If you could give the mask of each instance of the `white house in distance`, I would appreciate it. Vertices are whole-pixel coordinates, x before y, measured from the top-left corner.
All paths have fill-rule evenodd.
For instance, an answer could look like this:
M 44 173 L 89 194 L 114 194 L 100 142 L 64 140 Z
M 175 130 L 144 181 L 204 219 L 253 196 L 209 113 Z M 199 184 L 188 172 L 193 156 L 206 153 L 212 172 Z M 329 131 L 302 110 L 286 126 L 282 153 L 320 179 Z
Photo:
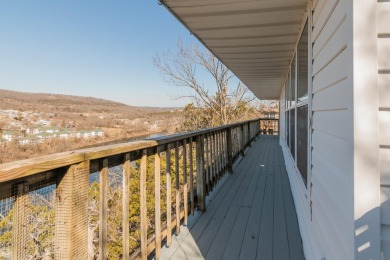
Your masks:
M 160 2 L 211 51 L 226 65 L 261 99 L 280 100 L 280 144 L 283 150 L 298 217 L 306 259 L 390 259 L 390 13 L 390 2 L 386 0 L 265 0 L 260 1 L 238 0 L 165 0 Z

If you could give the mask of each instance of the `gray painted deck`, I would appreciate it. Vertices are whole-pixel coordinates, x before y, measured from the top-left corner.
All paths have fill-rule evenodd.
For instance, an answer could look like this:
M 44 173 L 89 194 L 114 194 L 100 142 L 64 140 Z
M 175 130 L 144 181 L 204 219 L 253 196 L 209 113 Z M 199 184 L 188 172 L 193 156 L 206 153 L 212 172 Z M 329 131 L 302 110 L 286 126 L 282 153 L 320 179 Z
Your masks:
M 289 182 L 281 149 L 278 143 L 278 138 L 274 136 L 260 136 L 247 151 L 245 156 L 235 168 L 233 174 L 224 178 L 214 191 L 208 196 L 207 209 L 203 214 L 198 213 L 189 219 L 188 227 L 182 227 L 180 235 L 173 237 L 173 244 L 168 248 L 164 247 L 162 251 L 162 259 L 271 259 L 279 260 L 288 259 L 304 259 L 302 243 Z

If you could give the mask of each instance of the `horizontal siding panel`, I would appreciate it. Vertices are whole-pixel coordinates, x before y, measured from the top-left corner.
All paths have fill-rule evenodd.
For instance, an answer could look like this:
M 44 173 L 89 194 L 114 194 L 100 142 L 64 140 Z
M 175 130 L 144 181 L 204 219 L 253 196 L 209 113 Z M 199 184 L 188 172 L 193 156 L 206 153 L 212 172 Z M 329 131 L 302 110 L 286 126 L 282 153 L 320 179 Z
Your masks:
M 336 110 L 332 111 L 313 112 L 313 129 L 321 131 L 331 135 L 333 135 L 342 139 L 347 140 L 351 139 L 351 131 L 350 131 L 352 123 L 348 110 Z
M 333 60 L 322 70 L 316 75 L 314 76 L 313 83 L 313 89 L 314 93 L 331 86 L 339 82 L 347 77 L 346 68 L 348 68 L 349 63 L 348 59 L 348 55 L 345 50 Z
M 333 164 L 334 164 L 333 171 L 339 169 L 343 172 L 349 172 L 351 169 L 350 160 L 346 158 L 346 155 L 352 154 L 351 153 L 348 143 L 344 140 L 327 134 L 319 131 L 314 130 L 312 136 L 312 140 L 313 154 L 317 152 L 323 157 Z M 314 164 L 313 162 L 313 167 L 318 167 Z
M 333 86 L 322 90 L 322 91 L 313 94 L 312 109 L 314 111 L 318 111 L 339 109 L 347 109 L 349 108 L 345 98 L 351 93 L 351 89 L 348 85 L 348 81 L 345 79 Z
M 345 243 L 350 237 L 348 216 L 344 216 L 340 213 L 335 213 L 336 209 L 334 203 L 339 200 L 339 196 L 334 196 L 335 198 L 329 197 L 330 193 L 329 191 L 324 192 L 334 183 L 330 182 L 326 187 L 316 186 L 315 189 L 313 184 L 312 198 L 313 204 L 313 227 L 318 230 L 317 232 L 320 239 L 322 248 L 326 254 L 326 259 L 352 259 L 347 256 L 351 254 L 348 249 L 348 245 Z M 341 212 L 346 212 L 344 208 L 340 204 Z M 333 223 L 337 223 L 337 225 L 331 224 Z
M 313 55 L 314 59 L 315 59 L 321 50 L 326 46 L 329 41 L 332 41 L 332 36 L 334 40 L 333 35 L 340 30 L 341 25 L 344 24 L 346 13 L 344 12 L 346 11 L 341 8 L 340 3 L 336 6 L 335 10 L 330 17 L 329 20 L 323 29 L 321 33 L 314 42 L 313 47 Z M 346 34 L 343 34 L 344 39 L 345 37 L 344 42 L 346 42 Z M 344 25 L 344 31 L 345 29 L 346 25 L 345 27 Z
M 389 146 L 390 144 L 390 111 L 379 111 L 379 144 Z
M 390 74 L 379 74 L 378 77 L 379 97 L 379 107 L 384 108 L 390 108 Z
M 381 187 L 381 196 L 380 194 L 381 200 L 381 224 L 388 225 L 390 225 L 390 187 Z M 390 240 L 390 235 L 388 238 L 389 242 Z
M 314 60 L 313 69 L 313 75 L 315 75 L 340 53 L 345 49 L 347 45 L 346 40 L 346 36 L 348 33 L 348 29 L 344 22 L 343 22 L 340 27 L 335 33 L 330 40 Z
M 377 29 L 379 34 L 389 34 L 390 32 L 390 2 L 379 2 L 377 5 Z
M 332 13 L 334 8 L 338 1 L 334 0 L 326 0 L 324 4 L 319 13 L 316 13 L 316 10 L 314 10 L 313 19 L 314 23 L 312 24 L 314 25 L 313 32 L 312 40 L 314 40 L 314 42 L 324 27 L 329 18 Z
M 390 70 L 390 38 L 378 38 L 378 69 L 381 70 Z M 388 26 L 390 27 L 390 23 Z
M 379 150 L 380 166 L 380 183 L 384 185 L 389 185 L 390 187 L 390 149 L 381 149 Z

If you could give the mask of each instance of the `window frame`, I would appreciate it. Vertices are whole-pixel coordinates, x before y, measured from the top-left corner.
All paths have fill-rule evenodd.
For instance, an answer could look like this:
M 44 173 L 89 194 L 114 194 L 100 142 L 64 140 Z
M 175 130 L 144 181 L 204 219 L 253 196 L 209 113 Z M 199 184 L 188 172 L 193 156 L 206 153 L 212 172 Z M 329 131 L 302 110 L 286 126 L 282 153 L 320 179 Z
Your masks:
M 291 136 L 291 129 L 286 124 L 285 131 L 289 131 L 289 138 L 294 138 L 294 147 L 295 145 L 294 157 L 290 152 L 289 155 L 293 161 L 298 174 L 301 180 L 302 188 L 305 192 L 306 198 L 310 201 L 311 191 L 311 178 L 312 174 L 311 169 L 311 142 L 312 128 L 311 124 L 312 120 L 312 72 L 312 18 L 311 11 L 311 4 L 309 3 L 301 25 L 301 28 L 298 39 L 295 45 L 294 53 L 290 61 L 289 68 L 285 83 L 285 100 L 286 104 L 285 109 L 285 114 L 287 111 L 290 115 L 289 122 L 291 119 L 291 111 L 294 111 L 295 120 L 294 131 L 294 137 Z M 297 160 L 298 153 L 297 148 L 298 146 L 297 141 L 297 116 L 298 108 L 306 105 L 308 110 L 307 127 L 307 163 L 306 182 L 298 167 Z M 302 37 L 306 24 L 307 28 L 308 45 L 307 49 L 308 53 L 307 60 L 308 64 L 307 77 L 307 98 L 298 102 L 298 46 Z M 290 100 L 290 93 L 292 85 L 291 69 L 294 61 L 295 70 L 295 100 L 294 104 L 288 104 Z M 286 138 L 286 145 L 290 148 L 289 140 Z

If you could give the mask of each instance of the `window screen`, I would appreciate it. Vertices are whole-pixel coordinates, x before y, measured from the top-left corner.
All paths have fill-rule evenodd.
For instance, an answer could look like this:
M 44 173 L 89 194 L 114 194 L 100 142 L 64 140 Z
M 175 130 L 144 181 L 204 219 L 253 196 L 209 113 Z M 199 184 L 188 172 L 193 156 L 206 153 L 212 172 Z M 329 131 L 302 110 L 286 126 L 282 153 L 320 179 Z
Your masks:
M 307 149 L 308 143 L 308 105 L 303 105 L 305 106 L 298 107 L 297 110 L 297 165 L 300 172 L 305 182 L 306 185 L 307 182 L 307 165 L 308 147 Z
M 306 22 L 302 35 L 298 44 L 298 96 L 297 94 L 298 100 L 297 98 L 298 103 L 308 99 L 308 94 L 308 27 L 307 22 Z

